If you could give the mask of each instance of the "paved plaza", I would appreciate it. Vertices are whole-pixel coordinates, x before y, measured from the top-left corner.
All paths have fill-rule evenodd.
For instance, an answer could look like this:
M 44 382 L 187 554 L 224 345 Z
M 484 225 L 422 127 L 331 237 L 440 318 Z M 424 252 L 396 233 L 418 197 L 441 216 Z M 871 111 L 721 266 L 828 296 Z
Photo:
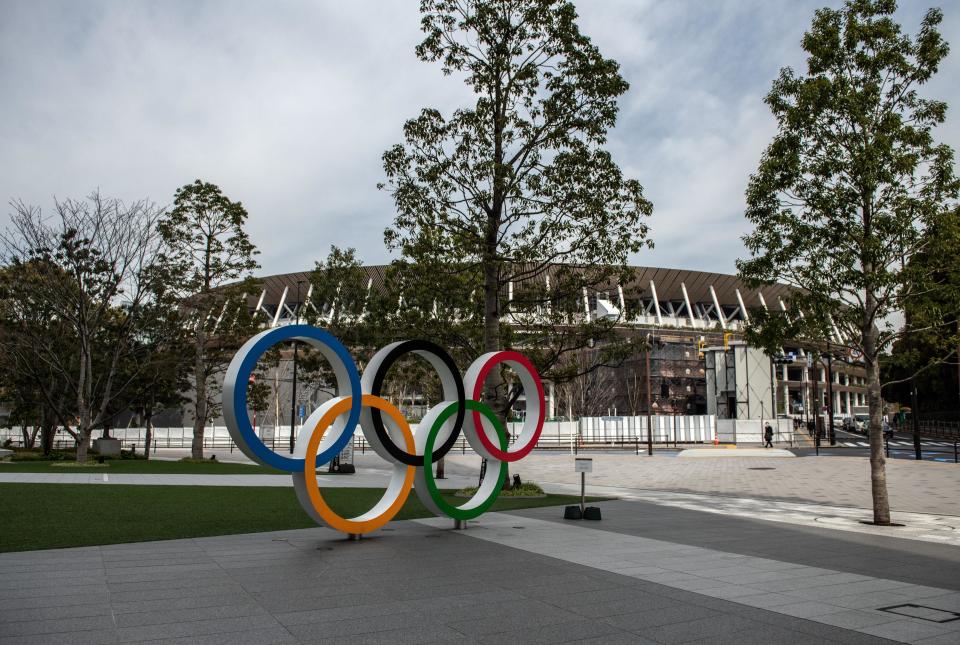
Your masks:
M 394 523 L 357 542 L 325 528 L 68 549 L 0 554 L 0 644 L 57 643 L 401 643 L 405 642 L 510 643 L 864 643 L 905 642 L 932 645 L 960 643 L 960 512 L 956 492 L 960 487 L 960 469 L 952 464 L 888 462 L 894 517 L 908 526 L 884 529 L 859 523 L 870 516 L 866 459 L 845 457 L 797 458 L 735 457 L 692 459 L 597 453 L 587 492 L 621 498 L 601 503 L 602 522 L 568 522 L 557 507 L 486 514 L 463 531 L 454 531 L 450 520 L 434 518 Z M 290 486 L 287 475 L 136 475 L 0 473 L 1 481 L 55 481 L 96 485 L 128 484 Z M 573 492 L 579 484 L 570 455 L 534 454 L 511 469 L 555 492 Z M 323 476 L 321 486 L 377 486 L 385 482 L 386 465 L 370 455 L 359 455 L 357 476 Z M 448 487 L 475 481 L 477 456 L 447 457 Z
M 881 643 L 888 639 L 933 645 L 958 642 L 960 631 L 960 551 L 953 547 L 717 516 L 641 502 L 604 502 L 601 523 L 563 522 L 558 508 L 487 514 L 464 531 L 452 531 L 449 521 L 435 519 L 401 522 L 355 543 L 326 528 L 0 555 L 1 643 L 153 643 L 399 643 L 408 642 L 535 643 L 564 642 L 599 643 Z

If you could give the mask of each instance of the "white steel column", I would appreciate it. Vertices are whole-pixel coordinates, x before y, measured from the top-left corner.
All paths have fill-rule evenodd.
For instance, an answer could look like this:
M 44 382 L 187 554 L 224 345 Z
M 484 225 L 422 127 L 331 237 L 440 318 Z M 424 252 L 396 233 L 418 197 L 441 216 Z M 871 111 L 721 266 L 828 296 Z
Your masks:
M 264 288 L 261 293 L 256 306 L 254 309 L 253 313 L 254 317 L 261 309 L 266 293 L 266 288 Z
M 626 317 L 626 311 L 624 294 L 622 286 L 618 283 L 617 287 L 620 309 L 621 317 Z
M 551 287 L 550 276 L 546 274 L 545 278 L 546 290 L 546 307 L 548 315 L 552 315 L 552 301 L 550 295 Z
M 692 309 L 691 303 L 685 284 L 681 281 L 681 287 L 684 298 L 685 304 L 687 308 L 691 327 L 696 327 L 693 308 Z
M 548 419 L 552 419 L 556 417 L 555 408 L 555 391 L 554 384 L 551 380 L 548 384 Z
M 270 327 L 275 327 L 278 323 L 281 312 L 284 306 L 287 295 L 289 290 L 289 286 L 285 286 L 279 302 L 277 306 L 276 312 Z
M 714 288 L 712 284 L 708 286 L 717 314 L 722 329 L 726 330 L 727 328 L 725 317 L 724 313 L 720 306 L 719 301 Z
M 372 278 L 368 278 L 368 284 L 367 284 L 363 307 L 361 315 L 362 319 L 366 317 L 368 313 L 368 309 L 370 294 L 372 286 Z
M 761 291 L 758 290 L 757 294 L 758 298 L 759 301 L 764 309 L 768 311 L 770 309 L 769 308 Z
M 589 302 L 587 290 L 584 286 L 582 291 L 584 308 L 587 322 L 590 322 L 591 319 L 589 307 Z
M 659 301 L 656 289 L 654 282 L 651 279 L 649 283 L 653 299 L 653 304 L 657 322 L 658 325 L 662 325 L 662 319 L 660 309 Z
M 735 294 L 742 312 L 743 320 L 749 324 L 749 315 L 743 299 L 739 289 L 735 289 Z
M 316 308 L 312 302 L 312 294 L 314 286 L 311 282 L 305 297 L 305 303 L 304 311 L 306 310 L 306 306 L 313 308 L 316 312 Z

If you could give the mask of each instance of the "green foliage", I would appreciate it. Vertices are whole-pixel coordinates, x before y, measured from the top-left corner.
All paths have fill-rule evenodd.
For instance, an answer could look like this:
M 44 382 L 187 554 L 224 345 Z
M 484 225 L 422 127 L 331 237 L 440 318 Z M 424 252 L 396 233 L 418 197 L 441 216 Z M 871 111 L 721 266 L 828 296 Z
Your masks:
M 531 482 L 524 482 L 521 486 L 504 489 L 499 492 L 499 497 L 536 497 L 545 496 L 546 494 L 540 486 Z M 456 496 L 465 496 L 472 497 L 477 491 L 479 487 L 469 487 L 458 490 Z
M 927 12 L 917 36 L 911 40 L 891 18 L 895 2 L 858 0 L 847 2 L 841 10 L 819 9 L 802 45 L 809 55 L 807 75 L 799 76 L 788 68 L 782 70 L 766 100 L 780 127 L 748 185 L 746 215 L 756 229 L 744 239 L 752 257 L 737 263 L 741 276 L 756 285 L 780 280 L 799 288 L 790 299 L 791 310 L 805 313 L 786 322 L 781 314 L 757 312 L 755 327 L 763 328 L 763 343 L 769 345 L 789 334 L 821 339 L 833 336 L 834 324 L 850 348 L 872 361 L 902 333 L 887 318 L 891 313 L 904 310 L 933 288 L 934 278 L 949 258 L 930 255 L 925 267 L 910 260 L 930 249 L 937 237 L 929 235 L 957 197 L 958 183 L 953 171 L 953 150 L 933 140 L 933 128 L 944 121 L 946 103 L 920 97 L 916 87 L 930 79 L 949 50 L 937 29 L 943 15 L 936 8 Z M 922 326 L 941 326 L 943 316 L 933 315 Z
M 44 445 L 47 449 L 55 422 L 67 427 L 75 418 L 81 446 L 76 457 L 82 461 L 92 428 L 107 422 L 142 366 L 133 359 L 138 336 L 146 326 L 149 307 L 156 297 L 156 273 L 160 264 L 162 243 L 155 228 L 161 210 L 144 200 L 128 204 L 93 193 L 86 200 L 55 200 L 55 216 L 45 218 L 40 209 L 15 201 L 11 225 L 1 237 L 5 270 L 0 286 L 6 305 L 1 309 L 4 358 L 17 376 L 9 377 L 18 393 L 21 415 L 33 416 L 44 429 Z
M 167 284 L 174 285 L 181 302 L 191 353 L 191 374 L 194 387 L 194 457 L 202 457 L 202 438 L 206 422 L 219 413 L 219 374 L 225 369 L 239 343 L 257 329 L 245 299 L 258 288 L 249 273 L 260 266 L 254 259 L 258 252 L 243 229 L 248 215 L 242 204 L 226 197 L 216 185 L 197 180 L 176 190 L 173 209 L 158 222 L 158 230 L 166 245 L 163 257 Z
M 258 252 L 242 228 L 248 216 L 243 205 L 224 196 L 218 186 L 199 180 L 178 189 L 174 197 L 174 208 L 158 223 L 158 230 L 169 247 L 164 260 L 170 271 L 178 275 L 181 288 L 188 293 L 205 293 L 228 282 L 239 280 L 259 266 L 253 258 Z
M 482 1 L 425 0 L 421 5 L 424 39 L 415 50 L 420 60 L 440 63 L 444 74 L 460 77 L 475 94 L 475 103 L 445 116 L 430 107 L 404 124 L 404 142 L 384 152 L 385 188 L 392 195 L 398 212 L 393 226 L 384 231 L 387 245 L 402 254 L 388 276 L 397 316 L 384 309 L 389 329 L 404 330 L 445 343 L 467 358 L 506 347 L 523 347 L 548 379 L 564 355 L 592 344 L 616 343 L 612 321 L 585 321 L 581 295 L 626 278 L 627 257 L 650 245 L 645 217 L 653 211 L 638 181 L 625 177 L 604 146 L 608 130 L 616 124 L 617 100 L 628 88 L 614 60 L 606 59 L 579 29 L 573 4 L 558 0 L 512 0 Z M 504 411 L 509 397 L 500 392 L 496 408 Z M 551 289 L 544 287 L 549 273 Z

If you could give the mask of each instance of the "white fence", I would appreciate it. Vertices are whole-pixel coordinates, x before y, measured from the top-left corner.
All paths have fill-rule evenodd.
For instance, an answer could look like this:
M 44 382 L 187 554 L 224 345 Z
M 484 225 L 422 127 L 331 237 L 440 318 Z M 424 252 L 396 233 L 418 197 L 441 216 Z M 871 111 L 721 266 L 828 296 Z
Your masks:
M 714 415 L 654 415 L 650 417 L 654 443 L 712 443 L 716 435 L 716 419 Z M 608 443 L 631 442 L 637 440 L 643 442 L 647 441 L 649 433 L 647 416 L 617 416 L 615 417 L 583 417 L 579 419 L 579 428 L 582 441 Z
M 558 420 L 546 421 L 538 443 L 538 449 L 569 448 L 575 443 L 630 444 L 647 441 L 646 417 L 585 417 L 572 421 Z M 716 421 L 712 415 L 696 416 L 653 416 L 653 442 L 658 443 L 711 443 L 716 433 Z M 174 448 L 190 448 L 194 430 L 190 427 L 155 427 L 152 431 L 151 443 L 153 449 Z M 146 429 L 142 427 L 112 428 L 109 435 L 121 441 L 124 449 L 144 450 L 146 439 Z M 279 450 L 289 449 L 290 426 L 275 427 L 257 427 L 257 434 L 268 447 Z M 237 450 L 225 426 L 207 426 L 204 435 L 204 447 L 208 449 Z M 19 428 L 2 428 L 0 432 L 0 443 L 9 439 L 17 446 L 22 446 L 23 437 Z M 59 429 L 55 438 L 55 448 L 72 448 L 76 443 L 69 433 Z M 362 453 L 369 447 L 361 433 L 357 432 L 354 438 L 354 449 Z M 523 423 L 511 422 L 509 429 L 512 440 L 519 435 Z M 455 446 L 455 452 L 468 452 L 469 448 L 462 436 Z M 102 430 L 93 430 L 92 439 L 102 437 Z M 39 436 L 34 444 L 39 448 Z M 417 424 L 410 424 L 416 430 Z

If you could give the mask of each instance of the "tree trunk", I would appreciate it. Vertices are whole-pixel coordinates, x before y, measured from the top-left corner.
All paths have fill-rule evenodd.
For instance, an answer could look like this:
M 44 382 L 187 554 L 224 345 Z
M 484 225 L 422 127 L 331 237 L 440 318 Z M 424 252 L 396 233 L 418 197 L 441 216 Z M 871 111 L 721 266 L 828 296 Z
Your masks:
M 40 441 L 41 439 L 41 448 L 44 455 L 49 455 L 52 451 L 57 426 L 55 421 L 53 421 L 44 424 L 41 428 Z
M 78 463 L 82 463 L 86 461 L 91 441 L 91 430 L 88 428 L 80 428 L 79 433 L 80 439 L 77 445 L 76 454 L 76 460 Z
M 33 447 L 33 440 L 31 436 L 31 432 L 28 427 L 24 422 L 21 426 L 21 433 L 22 435 L 24 448 L 28 449 Z
M 874 323 L 864 330 L 864 358 L 866 365 L 869 414 L 869 430 L 871 481 L 874 517 L 874 523 L 878 525 L 889 525 L 891 521 L 885 467 L 885 462 L 882 427 L 882 409 L 879 359 L 876 348 L 877 344 L 878 330 Z M 868 293 L 868 306 L 871 298 Z
M 203 459 L 203 444 L 205 425 L 207 418 L 207 395 L 206 368 L 204 351 L 205 335 L 202 329 L 197 334 L 195 349 L 194 379 L 195 385 L 195 402 L 193 435 L 191 451 L 191 457 L 198 460 Z
M 149 410 L 145 415 L 145 426 L 146 428 L 144 454 L 146 459 L 149 460 L 152 440 L 152 414 Z
M 484 269 L 484 295 L 485 299 L 483 340 L 485 352 L 499 351 L 501 349 L 499 329 L 500 316 L 499 301 L 499 272 L 497 264 L 491 259 L 486 262 Z M 494 368 L 486 379 L 483 392 L 483 401 L 487 404 L 500 420 L 503 425 L 508 441 L 510 438 L 509 427 L 507 423 L 507 397 L 503 389 L 503 381 L 498 368 Z M 503 489 L 509 489 L 510 483 L 509 462 L 506 466 L 507 473 L 503 483 Z

